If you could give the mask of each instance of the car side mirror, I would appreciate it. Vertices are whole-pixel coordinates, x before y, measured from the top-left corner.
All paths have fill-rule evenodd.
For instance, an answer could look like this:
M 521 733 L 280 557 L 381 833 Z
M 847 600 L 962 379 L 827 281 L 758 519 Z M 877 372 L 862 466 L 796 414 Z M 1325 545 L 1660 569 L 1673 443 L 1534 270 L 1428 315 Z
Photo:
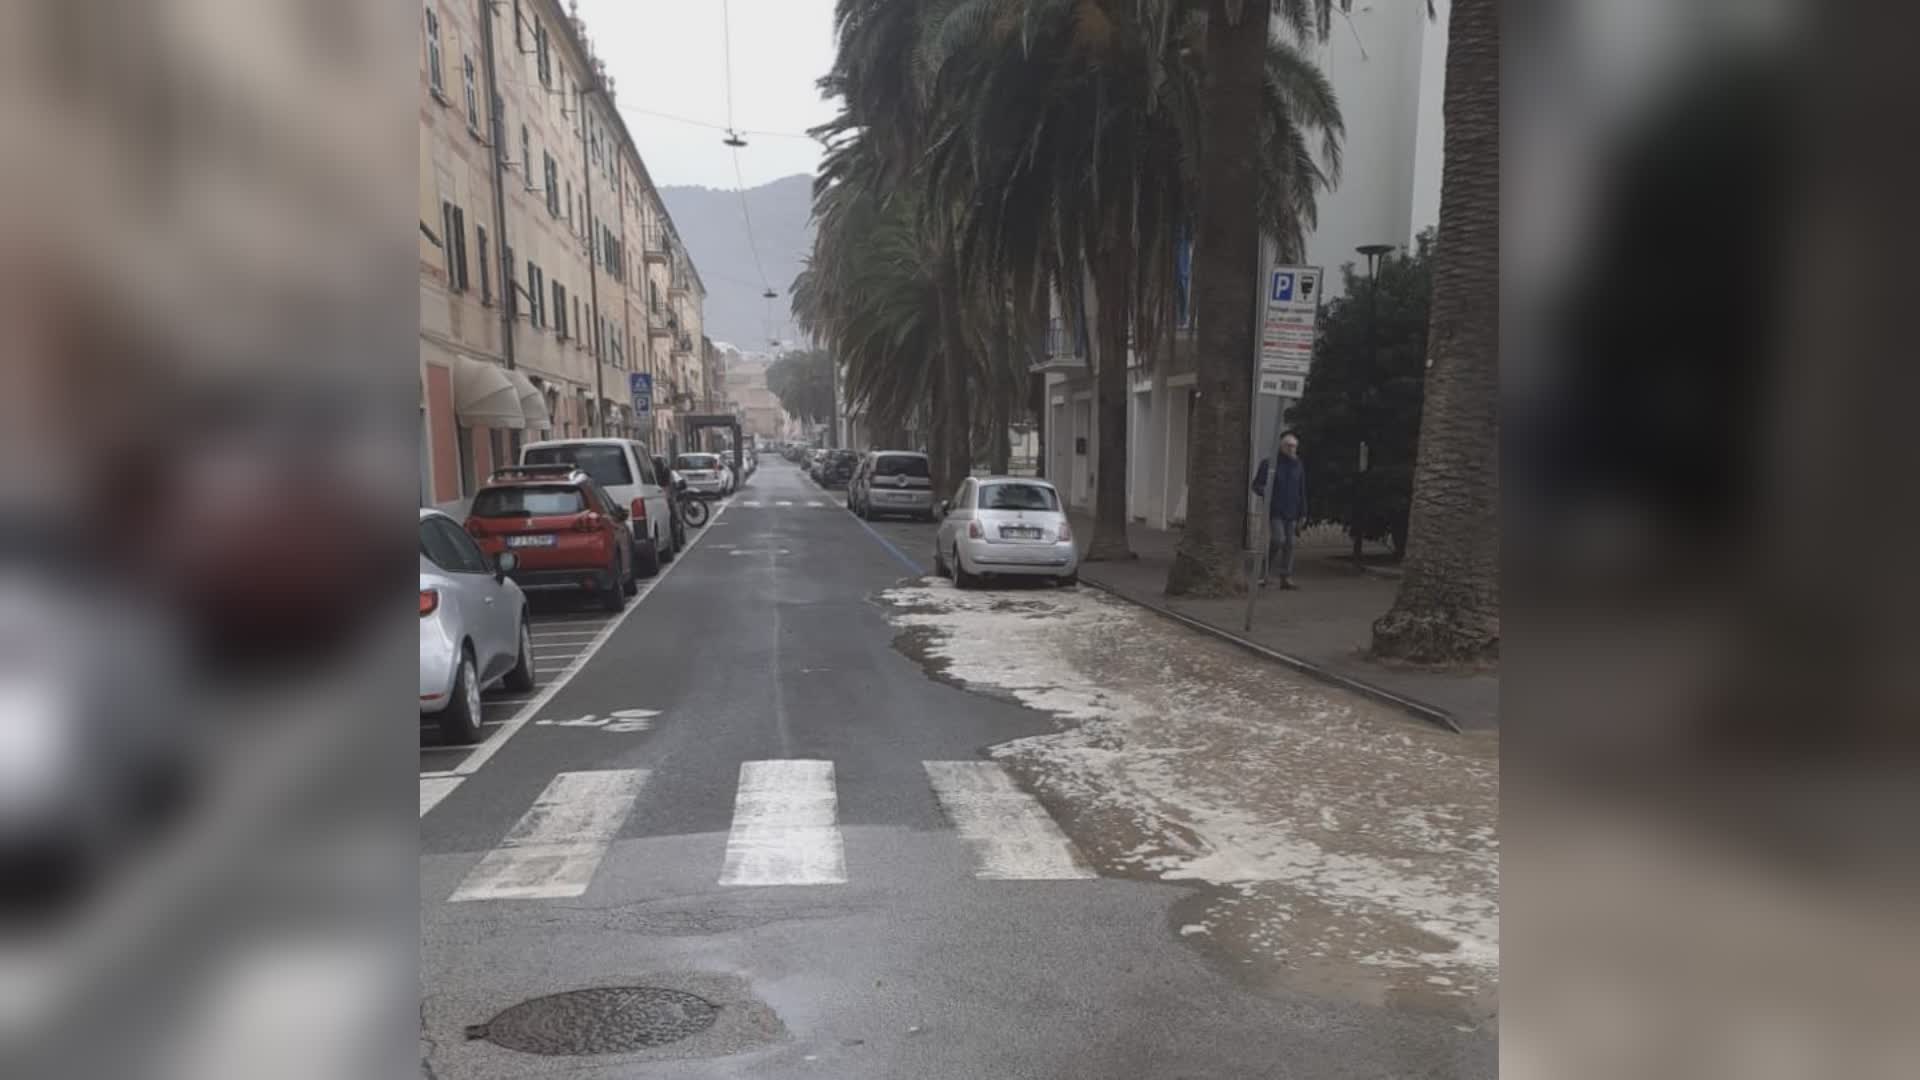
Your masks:
M 937 510 L 940 515 L 944 517 L 949 513 L 950 507 L 950 501 L 943 499 L 937 503 Z
M 611 517 L 618 523 L 626 523 L 630 517 L 630 513 L 626 508 L 618 506 L 611 507 Z
M 516 553 L 511 551 L 500 551 L 494 559 L 496 581 L 503 582 L 518 567 L 518 558 Z

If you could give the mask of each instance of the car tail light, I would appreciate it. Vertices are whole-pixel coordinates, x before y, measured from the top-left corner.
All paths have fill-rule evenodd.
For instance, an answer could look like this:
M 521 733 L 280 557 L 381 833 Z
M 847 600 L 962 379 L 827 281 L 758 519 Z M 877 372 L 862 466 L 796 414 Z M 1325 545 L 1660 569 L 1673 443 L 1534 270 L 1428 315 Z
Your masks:
M 423 618 L 433 613 L 438 608 L 439 598 L 437 590 L 424 589 L 419 591 L 419 614 Z
M 1070 524 L 1063 521 L 1058 528 L 1057 539 L 1060 542 L 1072 542 L 1073 536 Z
M 978 520 L 969 521 L 968 530 L 968 536 L 972 539 L 982 539 L 984 536 L 984 530 Z
M 632 500 L 631 513 L 631 521 L 638 523 L 644 523 L 647 519 L 647 511 L 644 498 L 636 498 Z
M 596 511 L 587 511 L 575 519 L 574 530 L 582 532 L 599 532 L 604 526 L 604 517 Z

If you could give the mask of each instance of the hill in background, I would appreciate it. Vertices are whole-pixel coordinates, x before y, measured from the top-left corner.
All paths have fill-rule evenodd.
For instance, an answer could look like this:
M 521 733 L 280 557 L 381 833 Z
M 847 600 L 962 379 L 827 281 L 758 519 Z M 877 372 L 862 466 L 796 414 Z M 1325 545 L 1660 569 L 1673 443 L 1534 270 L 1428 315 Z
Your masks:
M 789 288 L 811 246 L 813 233 L 810 219 L 812 176 L 797 173 L 745 191 L 745 202 L 752 221 L 751 246 L 738 192 L 696 186 L 662 187 L 660 193 L 706 287 L 705 333 L 714 340 L 728 342 L 744 350 L 766 349 L 770 304 L 773 335 L 787 341 L 798 337 L 789 309 Z M 756 245 L 766 277 L 764 286 L 753 255 Z M 761 295 L 767 284 L 780 294 L 770 302 Z

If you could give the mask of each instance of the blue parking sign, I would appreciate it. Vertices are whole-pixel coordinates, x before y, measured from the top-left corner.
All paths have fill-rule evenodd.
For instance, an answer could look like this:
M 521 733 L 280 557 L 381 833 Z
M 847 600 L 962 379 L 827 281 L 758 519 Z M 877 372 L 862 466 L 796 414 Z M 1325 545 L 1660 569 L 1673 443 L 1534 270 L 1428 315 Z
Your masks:
M 629 387 L 632 407 L 636 416 L 649 416 L 651 412 L 652 378 L 650 374 L 635 372 L 629 374 Z
M 1271 300 L 1275 302 L 1290 302 L 1294 299 L 1295 275 L 1291 270 L 1279 270 L 1274 272 L 1272 277 Z

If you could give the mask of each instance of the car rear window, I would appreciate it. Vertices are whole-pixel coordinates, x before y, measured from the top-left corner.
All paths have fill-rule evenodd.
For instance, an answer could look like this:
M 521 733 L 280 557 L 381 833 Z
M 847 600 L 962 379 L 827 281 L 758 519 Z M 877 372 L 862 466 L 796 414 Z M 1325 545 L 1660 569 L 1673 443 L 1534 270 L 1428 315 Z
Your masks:
M 544 486 L 506 486 L 485 489 L 476 495 L 470 514 L 475 517 L 554 516 L 580 513 L 587 509 L 585 495 L 578 487 L 548 485 Z
M 531 465 L 567 464 L 578 468 L 602 486 L 628 485 L 633 483 L 625 452 L 620 446 L 596 444 L 565 444 L 530 448 L 523 452 L 523 463 Z
M 1059 507 L 1056 493 L 1050 488 L 1032 484 L 1014 483 L 1001 483 L 981 486 L 978 500 L 978 509 L 994 510 L 1057 511 Z
M 693 470 L 715 470 L 719 468 L 719 460 L 716 455 L 708 454 L 681 454 L 677 460 L 676 468 L 684 471 Z
M 930 472 L 927 458 L 918 455 L 897 454 L 877 456 L 872 471 L 875 476 L 903 476 L 915 478 L 930 478 Z

